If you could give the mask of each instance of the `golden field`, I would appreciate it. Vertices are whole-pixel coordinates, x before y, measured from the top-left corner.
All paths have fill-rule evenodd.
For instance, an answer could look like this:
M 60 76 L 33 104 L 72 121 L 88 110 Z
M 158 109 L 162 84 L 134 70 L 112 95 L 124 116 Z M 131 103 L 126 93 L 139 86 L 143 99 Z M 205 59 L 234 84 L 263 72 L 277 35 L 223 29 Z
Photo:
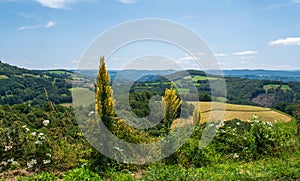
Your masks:
M 240 120 L 243 121 L 252 120 L 250 119 L 254 116 L 252 115 L 257 115 L 258 117 L 262 117 L 263 120 L 269 122 L 275 122 L 280 121 L 287 122 L 292 120 L 292 118 L 291 117 L 271 109 L 257 106 L 241 105 L 233 104 L 229 104 L 217 102 L 188 102 L 194 105 L 196 106 L 194 107 L 200 108 L 202 118 L 204 121 L 213 120 L 231 120 L 235 118 Z

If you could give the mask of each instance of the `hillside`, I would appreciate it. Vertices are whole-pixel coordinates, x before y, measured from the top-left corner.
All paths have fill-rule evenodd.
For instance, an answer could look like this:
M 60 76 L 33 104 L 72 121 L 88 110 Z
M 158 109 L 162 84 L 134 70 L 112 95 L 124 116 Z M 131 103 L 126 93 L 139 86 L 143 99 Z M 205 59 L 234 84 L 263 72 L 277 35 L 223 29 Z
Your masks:
M 168 80 L 175 80 L 176 87 L 182 91 L 180 92 L 186 92 L 184 96 L 186 100 L 194 100 L 197 98 L 191 97 L 192 89 L 186 89 L 185 85 L 189 84 L 193 84 L 197 88 L 199 95 L 199 101 L 218 101 L 231 103 L 235 104 L 258 105 L 268 107 L 276 107 L 279 103 L 286 102 L 295 104 L 300 102 L 300 82 L 286 82 L 275 80 L 256 80 L 243 78 L 233 77 L 225 77 L 226 85 L 227 96 L 218 94 L 214 97 L 211 96 L 211 89 L 209 84 L 213 82 L 216 83 L 220 81 L 220 77 L 210 74 L 206 75 L 204 72 L 196 70 L 188 70 L 189 75 L 186 74 L 186 72 L 178 72 L 146 82 L 140 82 L 136 83 L 132 89 L 137 91 L 141 91 L 145 90 L 154 91 L 158 92 L 158 94 L 162 94 L 164 90 L 168 85 L 170 81 Z
M 122 79 L 120 82 L 125 84 L 129 81 L 137 81 L 132 87 L 130 92 L 137 92 L 146 91 L 161 95 L 169 84 L 170 80 L 174 80 L 177 88 L 184 94 L 183 96 L 186 100 L 215 101 L 237 104 L 256 105 L 268 107 L 275 107 L 279 104 L 284 102 L 296 104 L 300 102 L 300 82 L 287 82 L 275 80 L 257 80 L 234 77 L 225 77 L 227 93 L 227 96 L 219 94 L 214 97 L 211 96 L 210 82 L 216 82 L 220 80 L 220 77 L 197 70 L 179 71 L 170 70 L 160 71 L 143 71 L 133 70 L 117 71 L 113 70 L 109 72 L 113 81 L 116 76 Z M 1 86 L 0 91 L 0 104 L 8 104 L 27 103 L 40 106 L 44 104 L 47 100 L 45 90 L 46 88 L 50 100 L 58 104 L 72 102 L 72 98 L 71 94 L 72 90 L 72 80 L 74 86 L 80 88 L 85 88 L 86 90 L 93 91 L 93 84 L 96 74 L 96 70 L 82 70 L 78 71 L 74 70 L 70 71 L 64 70 L 29 70 L 10 65 L 0 62 L 0 84 L 6 86 Z M 191 97 L 191 90 L 184 87 L 186 83 L 193 84 L 197 89 L 199 94 L 199 98 Z M 243 75 L 250 71 L 245 70 L 245 73 L 241 70 L 239 71 L 231 71 L 237 75 Z M 292 76 L 294 72 L 285 73 L 279 76 Z M 141 78 L 138 81 L 134 80 L 136 76 Z M 260 71 L 265 73 L 270 71 Z M 253 76 L 253 72 L 249 75 Z
M 15 104 L 26 103 L 33 105 L 42 106 L 47 100 L 47 96 L 52 102 L 58 103 L 71 102 L 72 98 L 69 89 L 71 86 L 70 82 L 71 80 L 71 73 L 64 71 L 47 71 L 29 70 L 21 68 L 4 63 L 0 62 L 0 104 L 7 104 L 11 105 Z

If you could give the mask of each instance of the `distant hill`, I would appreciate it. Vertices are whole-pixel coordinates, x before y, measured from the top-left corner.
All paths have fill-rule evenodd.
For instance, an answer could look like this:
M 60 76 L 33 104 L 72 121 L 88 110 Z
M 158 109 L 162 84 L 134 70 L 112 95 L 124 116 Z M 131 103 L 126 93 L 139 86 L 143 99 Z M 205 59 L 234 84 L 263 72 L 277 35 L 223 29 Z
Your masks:
M 292 71 L 276 70 L 223 70 L 224 75 L 226 76 L 243 78 L 259 80 L 275 80 L 287 82 L 300 82 L 300 70 L 296 71 Z M 215 72 L 213 71 L 208 71 L 213 74 Z
M 69 89 L 71 86 L 70 82 L 71 78 L 71 72 L 63 70 L 48 71 L 30 70 L 25 69 L 14 66 L 4 63 L 0 62 L 0 104 L 8 104 L 10 105 L 24 103 L 40 106 L 44 104 L 47 100 L 48 95 L 49 100 L 58 103 L 71 102 L 72 98 Z
M 219 101 L 237 104 L 257 105 L 269 107 L 275 107 L 279 103 L 285 102 L 292 103 L 300 103 L 300 82 L 288 82 L 268 79 L 264 80 L 244 78 L 225 76 L 227 96 L 215 93 L 213 98 L 211 92 L 210 83 L 219 81 L 221 77 L 213 74 L 215 72 L 209 72 L 212 74 L 206 74 L 205 72 L 197 70 L 188 70 L 184 71 L 178 72 L 157 78 L 150 81 L 136 83 L 132 89 L 135 91 L 141 91 L 146 90 L 154 92 L 155 90 L 159 94 L 163 94 L 165 88 L 169 86 L 170 79 L 174 81 L 177 88 L 183 92 L 183 96 L 188 100 L 193 100 L 197 99 L 191 94 L 194 90 L 186 88 L 185 85 L 192 84 L 197 88 L 199 95 L 199 100 L 204 101 Z

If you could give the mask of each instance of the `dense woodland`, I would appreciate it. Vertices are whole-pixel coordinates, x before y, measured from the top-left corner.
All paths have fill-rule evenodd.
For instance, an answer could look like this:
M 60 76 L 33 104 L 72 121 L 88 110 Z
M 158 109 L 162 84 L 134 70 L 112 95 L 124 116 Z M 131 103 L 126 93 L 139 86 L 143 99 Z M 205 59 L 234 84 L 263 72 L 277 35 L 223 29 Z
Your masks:
M 0 100 L 0 104 L 7 104 L 11 105 L 16 104 L 27 103 L 31 105 L 39 107 L 47 102 L 47 98 L 48 99 L 55 103 L 59 104 L 60 103 L 71 102 L 72 100 L 70 89 L 72 86 L 70 83 L 71 77 L 69 72 L 65 71 L 61 74 L 49 71 L 40 71 L 28 70 L 20 68 L 6 64 L 0 62 L 0 94 L 1 98 Z

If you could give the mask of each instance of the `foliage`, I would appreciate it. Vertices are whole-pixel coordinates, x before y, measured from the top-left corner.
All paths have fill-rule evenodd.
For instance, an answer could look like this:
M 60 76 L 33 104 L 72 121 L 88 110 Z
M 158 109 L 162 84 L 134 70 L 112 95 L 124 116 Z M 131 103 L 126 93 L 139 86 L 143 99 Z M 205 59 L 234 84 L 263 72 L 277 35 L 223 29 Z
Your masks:
M 162 106 L 164 114 L 164 128 L 166 132 L 167 135 L 170 131 L 173 120 L 175 119 L 177 115 L 177 111 L 180 107 L 182 103 L 182 100 L 176 95 L 176 91 L 177 90 L 173 89 L 172 84 L 170 89 L 166 89 L 165 92 L 164 96 L 162 98 Z
M 110 87 L 110 80 L 109 75 L 106 69 L 104 57 L 101 57 L 100 60 L 99 70 L 96 85 L 95 111 L 99 117 L 102 122 L 109 128 L 107 129 L 111 129 L 112 125 L 112 119 L 114 115 L 113 101 L 112 98 L 112 91 Z
M 47 90 L 50 101 L 57 103 L 62 103 L 71 102 L 72 100 L 71 94 L 69 90 L 72 86 L 66 81 L 71 79 L 71 76 L 65 70 L 65 74 L 58 75 L 56 74 L 51 74 L 45 71 L 36 71 L 28 70 L 20 68 L 6 64 L 0 62 L 0 75 L 4 75 L 8 78 L 4 79 L 0 79 L 0 85 L 6 85 L 0 87 L 0 105 L 7 104 L 11 105 L 16 104 L 25 103 L 39 107 L 41 107 L 47 101 L 45 95 L 44 89 Z
M 54 181 L 58 180 L 58 177 L 56 175 L 48 173 L 49 172 L 42 172 L 34 175 L 28 176 L 21 176 L 17 177 L 17 181 Z
M 72 170 L 71 170 L 64 174 L 63 179 L 65 181 L 99 181 L 103 180 L 99 175 L 93 172 L 86 168 L 76 168 Z
M 25 168 L 28 170 L 39 170 L 60 168 L 61 169 L 68 169 L 83 164 L 85 159 L 89 158 L 89 147 L 83 138 L 80 131 L 75 122 L 74 116 L 71 109 L 59 106 L 55 106 L 57 111 L 48 110 L 48 106 L 45 106 L 45 110 L 37 108 L 22 104 L 24 105 L 4 106 L 0 106 L 0 150 L 1 160 L 0 167 L 1 171 L 17 169 L 18 168 Z

